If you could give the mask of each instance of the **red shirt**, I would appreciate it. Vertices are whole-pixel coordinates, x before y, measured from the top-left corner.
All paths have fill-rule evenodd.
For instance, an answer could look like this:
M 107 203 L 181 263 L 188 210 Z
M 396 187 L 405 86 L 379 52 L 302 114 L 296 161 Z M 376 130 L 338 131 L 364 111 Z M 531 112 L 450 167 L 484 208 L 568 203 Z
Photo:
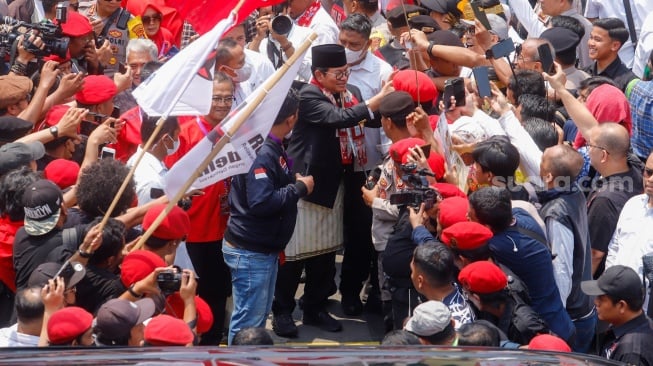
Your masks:
M 191 228 L 186 241 L 193 243 L 198 242 L 210 242 L 222 240 L 227 223 L 228 217 L 228 213 L 222 213 L 220 207 L 222 202 L 226 205 L 229 188 L 228 190 L 229 182 L 225 181 L 221 181 L 203 189 L 204 195 L 192 197 L 192 207 L 186 212 L 190 215 Z M 177 152 L 169 156 L 165 160 L 165 164 L 170 167 L 184 156 L 195 145 L 204 138 L 206 133 L 210 132 L 213 128 L 203 117 L 179 117 L 179 122 L 181 127 L 181 131 L 179 135 L 180 146 Z
M 24 225 L 24 221 L 12 221 L 6 216 L 2 216 L 0 219 L 0 280 L 15 293 L 16 289 L 15 278 L 16 276 L 13 263 L 13 245 L 16 232 Z

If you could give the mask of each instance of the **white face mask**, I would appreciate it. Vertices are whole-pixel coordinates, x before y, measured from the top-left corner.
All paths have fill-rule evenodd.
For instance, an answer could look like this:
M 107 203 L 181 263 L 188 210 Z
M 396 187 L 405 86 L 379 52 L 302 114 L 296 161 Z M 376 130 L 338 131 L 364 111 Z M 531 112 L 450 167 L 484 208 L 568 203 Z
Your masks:
M 173 142 L 173 147 L 171 148 L 166 147 L 166 151 L 167 155 L 171 155 L 175 153 L 179 149 L 180 145 L 180 140 L 172 140 Z M 169 135 L 168 138 L 172 139 Z
M 250 65 L 246 64 L 241 68 L 239 69 L 234 69 L 232 70 L 236 73 L 236 77 L 232 77 L 233 82 L 238 83 L 244 82 L 248 80 L 251 76 L 252 72 Z
M 357 51 L 353 51 L 347 48 L 345 48 L 346 59 L 348 64 L 352 64 L 360 60 L 364 55 L 367 50 L 366 48 L 361 49 L 363 50 Z

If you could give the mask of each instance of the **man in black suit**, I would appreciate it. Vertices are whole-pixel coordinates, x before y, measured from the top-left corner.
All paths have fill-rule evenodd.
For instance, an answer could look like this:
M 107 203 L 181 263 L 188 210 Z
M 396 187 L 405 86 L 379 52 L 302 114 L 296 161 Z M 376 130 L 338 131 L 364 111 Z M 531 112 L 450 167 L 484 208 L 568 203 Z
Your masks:
M 278 335 L 292 337 L 297 336 L 297 329 L 291 315 L 295 305 L 295 295 L 302 269 L 306 268 L 306 280 L 303 299 L 303 324 L 319 326 L 323 330 L 334 332 L 341 330 L 342 325 L 326 311 L 327 298 L 335 292 L 335 253 L 343 243 L 343 196 L 346 189 L 354 189 L 360 193 L 361 184 L 348 186 L 346 176 L 353 173 L 353 162 L 364 157 L 363 123 L 368 127 L 380 127 L 380 120 L 374 115 L 383 96 L 393 90 L 390 82 L 380 93 L 365 101 L 356 87 L 347 84 L 349 74 L 344 47 L 332 43 L 312 47 L 312 81 L 301 89 L 298 120 L 290 138 L 288 153 L 293 162 L 293 171 L 305 175 L 313 175 L 315 184 L 313 192 L 298 203 L 299 214 L 295 232 L 285 252 L 286 261 L 279 270 L 275 291 L 273 328 Z

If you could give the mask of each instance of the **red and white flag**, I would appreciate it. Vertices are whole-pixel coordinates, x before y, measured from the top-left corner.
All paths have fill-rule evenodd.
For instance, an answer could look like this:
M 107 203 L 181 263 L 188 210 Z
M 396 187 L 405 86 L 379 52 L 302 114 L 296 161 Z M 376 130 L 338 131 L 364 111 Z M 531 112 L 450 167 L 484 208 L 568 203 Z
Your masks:
M 258 95 L 266 95 L 247 119 L 233 135 L 230 142 L 217 154 L 189 189 L 199 189 L 203 188 L 234 175 L 247 173 L 254 161 L 258 150 L 262 145 L 268 134 L 291 85 L 299 70 L 302 62 L 298 61 L 290 66 L 288 70 L 272 88 L 266 92 L 267 80 L 244 101 L 220 124 L 215 128 L 172 167 L 165 177 L 165 192 L 168 197 L 174 197 L 184 185 L 199 163 L 209 155 L 213 147 L 225 131 L 229 131 L 235 122 L 245 113 L 244 109 L 246 105 L 252 104 Z M 276 79 L 283 69 L 278 69 L 268 80 Z M 302 60 L 304 54 L 297 59 Z
M 146 80 L 141 83 L 133 92 L 139 106 L 150 116 L 204 115 L 210 111 L 215 62 L 215 51 L 220 39 L 226 30 L 234 24 L 231 16 L 220 21 L 213 29 L 190 44 L 169 60 Z
M 239 0 L 166 0 L 166 5 L 175 8 L 181 18 L 186 20 L 192 25 L 194 30 L 202 35 L 212 29 L 215 24 L 220 20 L 226 18 L 239 2 Z M 242 5 L 237 15 L 236 20 L 237 24 L 242 22 L 255 10 L 261 7 L 271 6 L 281 3 L 286 0 L 246 0 Z

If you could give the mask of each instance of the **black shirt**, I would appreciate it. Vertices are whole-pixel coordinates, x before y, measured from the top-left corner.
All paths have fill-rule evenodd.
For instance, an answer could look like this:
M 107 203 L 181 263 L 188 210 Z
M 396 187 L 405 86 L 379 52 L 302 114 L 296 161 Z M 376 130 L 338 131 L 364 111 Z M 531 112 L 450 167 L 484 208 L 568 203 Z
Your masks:
M 388 275 L 393 286 L 411 288 L 412 284 L 410 277 L 411 273 L 410 266 L 414 250 L 418 244 L 413 242 L 411 237 L 413 229 L 410 223 L 409 216 L 409 211 L 407 207 L 401 207 L 398 219 L 393 231 L 388 239 L 382 262 L 384 272 Z
M 640 315 L 625 323 L 616 327 L 612 327 L 607 331 L 606 336 L 601 348 L 601 355 L 609 359 L 626 363 L 632 365 L 653 365 L 653 334 L 653 325 L 650 319 L 642 312 Z
M 89 264 L 86 269 L 86 275 L 76 286 L 77 290 L 76 301 L 76 305 L 81 307 L 94 315 L 101 305 L 111 299 L 118 297 L 127 290 L 121 282 L 119 275 L 113 273 L 105 269 L 97 267 Z
M 602 71 L 598 72 L 597 68 L 598 66 L 596 61 L 585 70 L 588 73 L 592 76 L 603 76 L 612 79 L 619 88 L 624 91 L 629 82 L 637 77 L 626 65 L 622 63 L 621 59 L 618 56 L 611 64 Z
M 16 273 L 16 285 L 18 289 L 26 287 L 31 274 L 41 263 L 52 262 L 63 263 L 77 251 L 79 245 L 83 239 L 83 235 L 86 225 L 74 226 L 74 228 L 77 232 L 78 243 L 67 243 L 64 246 L 62 234 L 63 230 L 56 228 L 50 232 L 39 236 L 32 236 L 26 233 L 25 228 L 20 228 L 16 234 L 13 249 L 13 260 Z
M 588 223 L 591 245 L 591 249 L 607 253 L 609 243 L 612 237 L 618 221 L 620 213 L 627 200 L 643 191 L 642 185 L 643 181 L 641 173 L 634 167 L 631 166 L 629 171 L 601 178 L 596 181 L 593 189 L 588 196 Z M 605 263 L 605 256 L 594 275 L 595 280 L 604 271 Z

